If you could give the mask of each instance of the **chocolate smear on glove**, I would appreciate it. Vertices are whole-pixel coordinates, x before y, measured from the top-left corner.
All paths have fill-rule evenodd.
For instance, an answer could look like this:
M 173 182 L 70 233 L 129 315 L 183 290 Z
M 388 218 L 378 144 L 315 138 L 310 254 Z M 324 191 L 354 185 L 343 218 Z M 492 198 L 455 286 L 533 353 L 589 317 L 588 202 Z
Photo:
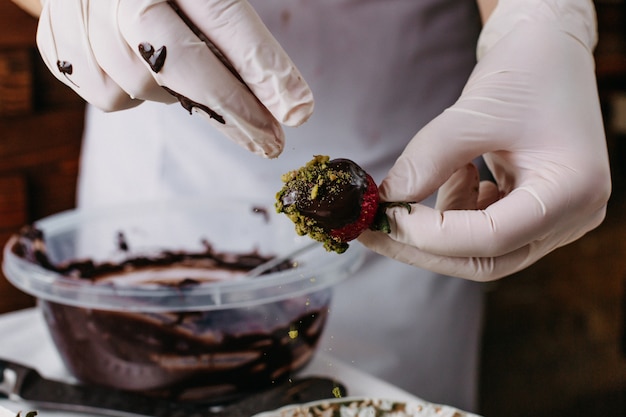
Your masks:
M 219 114 L 207 106 L 200 103 L 196 102 L 181 94 L 167 87 L 162 86 L 166 91 L 178 99 L 181 105 L 191 114 L 194 107 L 202 110 L 209 115 L 210 118 L 214 119 L 221 124 L 225 124 L 224 118 Z
M 64 75 L 67 80 L 77 87 L 80 87 L 75 83 L 68 77 L 73 73 L 73 66 L 70 62 L 66 61 L 58 60 L 56 64 L 59 71 Z
M 73 72 L 73 67 L 71 63 L 67 61 L 63 61 L 59 60 L 58 62 L 57 60 L 57 67 L 61 73 L 68 75 L 71 75 Z
M 221 62 L 239 81 L 247 87 L 247 85 L 239 73 L 235 69 L 233 65 L 220 50 L 193 22 L 181 9 L 174 0 L 168 0 L 167 3 L 177 14 L 181 19 L 189 28 L 209 49 Z
M 144 43 L 139 44 L 138 49 L 143 59 L 148 63 L 151 68 L 153 72 L 157 73 L 163 68 L 167 54 L 167 49 L 165 45 L 158 49 L 155 49 L 154 46 L 146 42 L 142 42 Z

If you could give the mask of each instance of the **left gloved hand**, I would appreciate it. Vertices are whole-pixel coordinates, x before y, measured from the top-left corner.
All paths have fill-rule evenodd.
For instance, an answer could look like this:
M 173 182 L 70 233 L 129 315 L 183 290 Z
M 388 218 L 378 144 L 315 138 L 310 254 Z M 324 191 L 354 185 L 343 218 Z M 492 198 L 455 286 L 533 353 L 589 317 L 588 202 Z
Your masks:
M 483 281 L 499 278 L 524 268 L 555 249 L 577 239 L 600 224 L 604 218 L 611 185 L 607 151 L 595 77 L 592 51 L 596 40 L 595 14 L 591 0 L 499 0 L 498 5 L 483 29 L 478 46 L 479 60 L 458 101 L 425 127 L 414 137 L 381 184 L 381 199 L 388 201 L 421 201 L 441 187 L 435 210 L 415 203 L 410 214 L 403 208 L 388 209 L 392 230 L 390 234 L 369 231 L 361 235 L 360 241 L 375 251 L 403 262 L 444 274 Z M 466 164 L 482 155 L 496 183 L 479 183 L 476 171 Z
M 298 126 L 310 118 L 314 105 L 312 92 L 287 54 L 273 36 L 247 0 L 41 0 L 42 9 L 37 30 L 37 44 L 43 60 L 54 75 L 88 102 L 105 111 L 123 110 L 148 101 L 171 103 L 178 100 L 188 112 L 196 111 L 207 118 L 212 126 L 239 145 L 254 153 L 270 158 L 276 158 L 284 148 L 285 136 L 281 125 Z

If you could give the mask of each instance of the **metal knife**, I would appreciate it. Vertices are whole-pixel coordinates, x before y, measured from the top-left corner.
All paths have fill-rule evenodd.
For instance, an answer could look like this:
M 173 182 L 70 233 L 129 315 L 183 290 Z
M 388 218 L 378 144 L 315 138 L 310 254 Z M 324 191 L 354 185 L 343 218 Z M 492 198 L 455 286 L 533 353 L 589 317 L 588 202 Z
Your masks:
M 44 378 L 34 369 L 24 365 L 0 359 L 0 394 L 5 394 L 10 399 L 25 403 L 34 410 L 44 410 L 67 411 L 113 417 L 249 417 L 259 412 L 272 410 L 286 405 L 306 402 L 346 395 L 346 388 L 340 382 L 324 377 L 309 377 L 294 379 L 267 390 L 246 397 L 235 402 L 220 406 L 196 403 L 177 402 L 146 396 L 136 393 L 100 387 L 65 383 Z

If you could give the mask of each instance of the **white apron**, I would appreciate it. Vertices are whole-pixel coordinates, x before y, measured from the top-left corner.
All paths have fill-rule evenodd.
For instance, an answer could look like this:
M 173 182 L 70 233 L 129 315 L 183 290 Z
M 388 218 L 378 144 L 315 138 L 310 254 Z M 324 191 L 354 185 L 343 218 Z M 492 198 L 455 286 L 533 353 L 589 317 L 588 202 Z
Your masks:
M 275 161 L 249 154 L 214 131 L 199 115 L 190 116 L 181 106 L 147 103 L 127 111 L 105 114 L 93 108 L 88 109 L 80 177 L 78 205 L 84 207 L 186 196 L 245 196 L 270 203 L 281 186 L 280 175 L 305 163 L 316 153 L 353 159 L 369 171 L 378 183 L 414 133 L 457 98 L 473 66 L 479 23 L 475 2 L 464 0 L 260 0 L 251 3 L 296 63 L 313 90 L 316 103 L 314 116 L 302 127 L 287 129 L 286 151 Z M 470 411 L 475 408 L 481 320 L 482 289 L 479 284 L 436 275 L 372 254 L 362 271 L 338 286 L 321 348 L 333 356 L 387 380 L 427 400 L 453 405 Z

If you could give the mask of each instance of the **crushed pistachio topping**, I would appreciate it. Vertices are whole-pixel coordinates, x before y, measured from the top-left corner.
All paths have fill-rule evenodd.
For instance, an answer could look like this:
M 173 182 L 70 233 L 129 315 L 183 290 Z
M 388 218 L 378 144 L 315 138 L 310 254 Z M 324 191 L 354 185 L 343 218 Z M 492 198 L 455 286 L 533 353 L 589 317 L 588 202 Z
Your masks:
M 276 194 L 276 211 L 287 215 L 295 225 L 297 234 L 302 236 L 307 235 L 313 239 L 322 243 L 327 250 L 342 253 L 347 250 L 349 244 L 337 240 L 329 235 L 328 231 L 319 226 L 318 222 L 302 214 L 295 203 L 297 199 L 305 198 L 311 201 L 340 192 L 340 185 L 348 183 L 351 179 L 350 172 L 332 170 L 328 164 L 330 157 L 323 155 L 315 155 L 313 159 L 300 169 L 291 171 L 285 174 L 281 178 L 284 184 L 283 188 Z

